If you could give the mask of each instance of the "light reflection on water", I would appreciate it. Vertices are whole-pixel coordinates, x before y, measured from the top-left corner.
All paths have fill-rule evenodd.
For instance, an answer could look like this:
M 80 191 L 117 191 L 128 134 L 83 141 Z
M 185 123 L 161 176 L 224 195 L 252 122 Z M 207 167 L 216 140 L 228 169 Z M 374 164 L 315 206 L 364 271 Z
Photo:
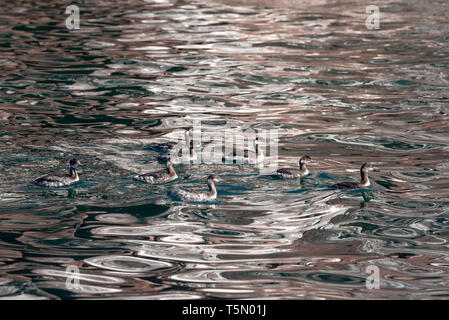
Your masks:
M 316 1 L 310 2 L 272 1 L 147 1 L 131 0 L 118 2 L 86 2 L 81 9 L 81 30 L 69 32 L 65 27 L 64 3 L 7 3 L 1 16 L 0 143 L 0 298 L 68 299 L 107 298 L 139 299 L 264 298 L 324 299 L 345 298 L 447 298 L 449 178 L 447 84 L 448 50 L 446 2 L 437 0 L 427 7 L 418 2 L 381 2 L 381 29 L 374 31 L 365 30 L 365 4 L 339 1 Z M 280 166 L 294 166 L 300 154 L 309 154 L 317 163 L 309 168 L 313 175 L 301 181 L 281 181 L 259 176 L 258 170 L 250 166 L 222 165 L 176 165 L 179 179 L 166 185 L 149 186 L 132 181 L 132 175 L 161 168 L 150 144 L 182 137 L 183 129 L 201 119 L 203 131 L 222 131 L 225 125 L 238 129 L 278 129 Z M 50 170 L 65 170 L 67 159 L 77 156 L 83 164 L 80 182 L 68 188 L 44 189 L 31 185 L 29 181 Z M 204 205 L 170 200 L 165 194 L 176 185 L 205 190 L 205 177 L 212 172 L 221 176 L 217 201 Z M 380 170 L 372 173 L 370 191 L 337 192 L 326 188 L 335 181 L 358 178 L 358 169 L 363 161 L 370 161 Z M 381 290 L 369 290 L 365 288 L 366 266 L 378 265 L 381 276 Z M 81 286 L 74 290 L 66 287 L 67 265 L 79 266 Z

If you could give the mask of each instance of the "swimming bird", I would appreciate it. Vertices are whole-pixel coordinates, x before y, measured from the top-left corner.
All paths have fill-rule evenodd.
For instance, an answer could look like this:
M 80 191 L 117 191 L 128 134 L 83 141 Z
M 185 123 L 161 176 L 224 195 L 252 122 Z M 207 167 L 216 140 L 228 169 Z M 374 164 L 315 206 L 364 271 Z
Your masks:
M 309 171 L 307 167 L 306 162 L 311 160 L 310 156 L 306 155 L 303 156 L 299 158 L 299 169 L 295 168 L 281 168 L 277 170 L 274 174 L 271 174 L 272 177 L 286 179 L 290 179 L 304 177 L 308 175 L 309 175 Z
M 162 170 L 154 172 L 147 173 L 135 176 L 133 179 L 139 181 L 154 184 L 169 182 L 178 178 L 177 174 L 174 169 L 169 157 L 166 162 L 166 170 Z
M 175 164 L 179 164 L 185 161 L 189 162 L 189 161 L 197 159 L 197 155 L 194 149 L 193 140 L 190 140 L 189 144 L 188 142 L 189 148 L 189 152 L 188 154 L 184 154 L 182 149 L 179 150 L 177 155 L 175 156 L 171 154 L 174 151 L 172 150 L 169 152 L 171 153 L 159 155 L 157 158 L 158 163 L 159 162 L 163 162 L 167 161 L 168 158 L 171 158 L 172 163 Z
M 38 178 L 33 181 L 35 184 L 46 187 L 59 187 L 69 185 L 79 181 L 79 177 L 76 170 L 78 165 L 81 163 L 76 159 L 72 159 L 69 163 L 69 171 L 68 175 L 61 175 L 49 174 Z
M 169 192 L 168 195 L 175 198 L 186 201 L 192 201 L 199 202 L 212 201 L 216 199 L 217 195 L 216 188 L 214 182 L 221 181 L 217 175 L 210 175 L 207 180 L 207 183 L 209 188 L 209 192 L 203 191 L 196 191 L 188 190 L 181 188 L 174 189 Z
M 179 142 L 169 141 L 171 142 L 161 143 L 150 146 L 151 149 L 155 149 L 157 151 L 165 153 L 168 153 L 177 146 Z M 185 145 L 188 146 L 193 137 L 193 127 L 190 127 L 189 129 L 184 132 L 185 140 Z
M 331 185 L 330 188 L 345 189 L 354 189 L 365 188 L 371 185 L 368 176 L 368 171 L 373 169 L 373 165 L 365 162 L 361 167 L 360 172 L 361 176 L 361 180 L 358 184 L 358 182 L 343 182 Z
M 253 142 L 254 150 L 256 151 L 245 149 L 238 153 L 238 150 L 234 148 L 232 152 L 222 158 L 222 162 L 229 163 L 233 163 L 242 164 L 246 163 L 251 164 L 258 164 L 264 162 L 264 155 L 261 148 L 260 149 L 259 140 L 257 136 Z

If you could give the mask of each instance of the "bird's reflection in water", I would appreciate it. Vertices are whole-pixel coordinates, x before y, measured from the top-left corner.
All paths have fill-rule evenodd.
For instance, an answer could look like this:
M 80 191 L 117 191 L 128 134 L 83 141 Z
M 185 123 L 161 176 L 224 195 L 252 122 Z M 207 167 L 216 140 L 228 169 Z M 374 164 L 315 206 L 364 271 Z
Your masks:
M 363 201 L 360 202 L 360 208 L 365 208 L 368 203 L 369 201 L 370 203 L 371 199 L 374 199 L 374 195 L 372 191 L 367 191 L 363 190 L 362 189 L 361 194 L 363 198 Z

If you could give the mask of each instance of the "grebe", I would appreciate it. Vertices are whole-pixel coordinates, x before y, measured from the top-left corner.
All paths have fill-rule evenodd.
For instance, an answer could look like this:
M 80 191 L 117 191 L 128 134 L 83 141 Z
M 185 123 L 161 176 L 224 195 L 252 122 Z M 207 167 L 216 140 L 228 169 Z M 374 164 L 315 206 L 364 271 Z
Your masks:
M 372 164 L 369 164 L 365 162 L 361 167 L 360 171 L 361 175 L 361 180 L 359 183 L 355 182 L 343 182 L 331 185 L 330 188 L 347 189 L 354 189 L 365 188 L 371 185 L 368 176 L 368 171 L 373 169 Z
M 230 153 L 222 158 L 222 162 L 229 163 L 234 163 L 241 164 L 245 163 L 252 164 L 258 164 L 264 162 L 264 155 L 259 145 L 259 140 L 257 136 L 253 143 L 255 151 L 250 151 L 252 150 L 244 149 L 239 155 L 235 148 L 232 153 Z
M 299 170 L 295 168 L 282 168 L 278 169 L 275 173 L 271 175 L 272 177 L 286 179 L 290 179 L 302 177 L 309 175 L 309 171 L 306 165 L 306 162 L 311 160 L 310 156 L 306 155 L 303 155 L 299 160 Z
M 197 155 L 194 149 L 193 142 L 193 140 L 190 140 L 188 146 L 189 144 L 189 153 L 187 154 L 183 154 L 183 149 L 179 150 L 177 156 L 171 155 L 171 152 L 167 154 L 160 155 L 157 157 L 157 161 L 162 163 L 167 161 L 168 158 L 170 158 L 172 163 L 175 164 L 179 164 L 185 161 L 197 160 Z
M 155 149 L 157 151 L 165 153 L 168 153 L 174 148 L 178 145 L 178 142 L 170 141 L 171 142 L 161 143 L 150 146 L 151 149 Z M 187 147 L 192 139 L 193 133 L 193 129 L 191 126 L 189 129 L 184 132 L 185 140 L 185 145 L 186 143 Z
M 221 181 L 217 175 L 210 175 L 207 180 L 208 185 L 209 189 L 209 192 L 201 191 L 196 191 L 188 190 L 181 188 L 174 189 L 167 194 L 170 196 L 181 200 L 188 201 L 193 201 L 197 202 L 212 201 L 216 199 L 217 193 L 214 182 Z
M 166 162 L 166 171 L 162 170 L 154 172 L 147 173 L 135 176 L 133 179 L 139 181 L 153 184 L 169 182 L 170 181 L 177 179 L 178 177 L 169 158 L 168 158 Z
M 34 181 L 35 184 L 46 187 L 59 187 L 69 185 L 79 181 L 79 177 L 76 170 L 77 166 L 81 163 L 76 159 L 72 159 L 69 163 L 69 175 L 53 175 L 49 174 L 36 179 Z

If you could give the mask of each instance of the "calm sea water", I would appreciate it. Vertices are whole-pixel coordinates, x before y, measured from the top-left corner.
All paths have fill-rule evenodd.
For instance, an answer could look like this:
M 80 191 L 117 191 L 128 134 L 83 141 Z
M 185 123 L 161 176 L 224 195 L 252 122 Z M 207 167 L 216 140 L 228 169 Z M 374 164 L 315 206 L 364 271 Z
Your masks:
M 449 298 L 449 271 L 449 161 L 448 96 L 449 72 L 449 4 L 445 1 L 375 1 L 380 9 L 380 30 L 368 30 L 365 25 L 367 1 L 179 1 L 174 0 L 80 1 L 80 30 L 68 30 L 65 25 L 67 1 L 20 1 L 3 2 L 0 19 L 0 297 L 8 299 L 142 299 L 215 298 L 328 299 Z M 312 175 L 304 180 L 281 181 L 262 178 L 254 167 L 233 165 L 176 165 L 180 179 L 168 184 L 151 186 L 133 182 L 132 175 L 161 168 L 150 145 L 176 137 L 197 119 L 205 131 L 219 130 L 228 125 L 241 130 L 278 129 L 280 165 L 295 165 L 300 154 L 308 154 L 317 162 L 310 168 Z M 170 200 L 165 194 L 177 185 L 205 190 L 205 176 L 214 173 L 221 176 L 215 204 L 191 204 Z M 29 183 L 44 173 L 67 170 L 67 161 L 75 156 L 83 163 L 80 182 L 70 187 L 47 189 Z M 325 188 L 336 181 L 358 179 L 358 169 L 363 161 L 371 161 L 378 170 L 371 174 L 372 185 L 368 191 L 335 191 Z M 369 265 L 379 268 L 380 289 L 366 289 Z M 74 266 L 80 269 L 79 286 L 66 286 Z

